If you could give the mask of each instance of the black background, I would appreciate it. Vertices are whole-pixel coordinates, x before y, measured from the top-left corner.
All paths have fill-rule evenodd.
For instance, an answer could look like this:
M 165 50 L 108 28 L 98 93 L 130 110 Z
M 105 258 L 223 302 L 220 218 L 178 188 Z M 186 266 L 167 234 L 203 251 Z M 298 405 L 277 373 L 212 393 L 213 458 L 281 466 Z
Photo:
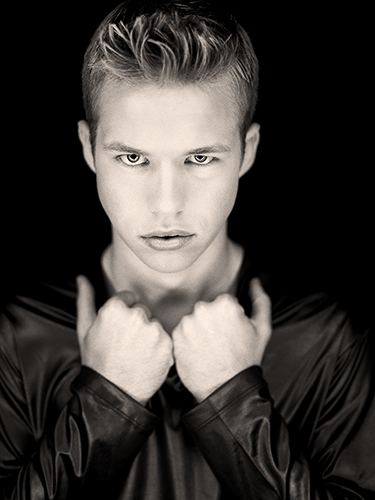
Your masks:
M 260 95 L 255 119 L 261 124 L 261 144 L 255 165 L 241 182 L 238 203 L 231 217 L 230 234 L 249 247 L 276 280 L 287 288 L 317 287 L 329 289 L 362 315 L 370 316 L 372 301 L 372 182 L 373 159 L 368 147 L 372 124 L 366 82 L 371 71 L 367 22 L 371 14 L 357 6 L 331 11 L 317 3 L 293 8 L 282 2 L 235 2 L 234 8 L 241 23 L 248 30 L 260 62 Z M 2 261 L 3 290 L 7 290 L 19 276 L 59 273 L 78 273 L 110 239 L 109 225 L 97 199 L 94 176 L 84 162 L 76 132 L 76 122 L 84 117 L 81 103 L 80 72 L 84 51 L 97 25 L 118 2 L 79 1 L 35 4 L 20 2 L 4 11 L 2 52 L 3 80 L 2 212 L 5 256 Z

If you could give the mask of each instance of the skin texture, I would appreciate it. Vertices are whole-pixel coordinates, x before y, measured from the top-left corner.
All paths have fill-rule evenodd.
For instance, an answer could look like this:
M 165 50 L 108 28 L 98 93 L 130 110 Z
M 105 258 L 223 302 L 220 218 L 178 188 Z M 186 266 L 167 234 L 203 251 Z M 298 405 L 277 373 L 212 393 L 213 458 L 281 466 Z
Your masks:
M 81 351 L 83 364 L 96 370 L 144 406 L 147 402 L 163 383 L 174 360 L 172 352 L 173 347 L 171 339 L 157 320 L 150 320 L 150 314 L 147 309 L 136 304 L 134 295 L 130 292 L 123 292 L 112 297 L 107 301 L 97 314 L 95 307 L 95 292 L 88 279 L 81 275 L 78 280 L 78 293 L 77 308 L 78 312 L 77 325 L 78 335 Z
M 137 88 L 107 84 L 113 87 L 104 91 L 97 134 L 95 157 L 92 153 L 87 123 L 79 122 L 79 134 L 84 147 L 85 158 L 91 169 L 96 173 L 99 197 L 113 227 L 114 245 L 122 256 L 117 258 L 132 264 L 141 273 L 147 268 L 144 278 L 149 281 L 150 270 L 155 271 L 151 276 L 169 273 L 174 275 L 189 268 L 208 250 L 211 256 L 220 251 L 227 242 L 226 222 L 235 202 L 239 178 L 248 171 L 254 161 L 259 137 L 259 126 L 254 124 L 248 134 L 245 155 L 242 159 L 238 120 L 231 101 L 213 88 L 202 88 L 195 86 L 176 86 L 166 87 L 148 86 Z M 178 252 L 156 252 L 148 248 L 140 237 L 154 230 L 182 229 L 195 235 L 190 245 Z M 230 151 L 206 153 L 214 161 L 204 165 L 196 162 L 190 152 L 198 148 L 205 149 L 216 145 L 225 146 Z M 148 160 L 148 164 L 126 164 L 127 156 L 136 150 L 144 152 L 139 162 Z M 200 259 L 197 268 L 201 268 L 204 262 Z M 123 152 L 121 145 L 129 146 Z
M 180 377 L 186 387 L 195 397 L 199 403 L 227 381 L 242 371 L 253 365 L 261 365 L 263 354 L 271 334 L 271 306 L 269 298 L 264 292 L 259 281 L 255 278 L 251 283 L 249 292 L 253 305 L 252 319 L 246 316 L 243 309 L 238 303 L 236 298 L 228 294 L 222 294 L 211 303 L 199 302 L 195 305 L 193 314 L 183 317 L 173 333 L 174 356 L 176 361 L 176 367 Z
M 99 197 L 112 225 L 113 239 L 103 258 L 103 265 L 111 289 L 114 295 L 97 315 L 94 308 L 93 291 L 88 279 L 80 278 L 78 305 L 80 345 L 83 353 L 83 362 L 104 375 L 143 404 L 162 384 L 174 360 L 182 381 L 200 401 L 227 380 L 249 366 L 260 363 L 270 332 L 269 303 L 259 283 L 252 288 L 251 296 L 260 306 L 251 320 L 245 316 L 236 299 L 229 295 L 241 263 L 242 250 L 227 237 L 227 219 L 234 205 L 240 177 L 250 169 L 254 161 L 259 140 L 259 125 L 253 124 L 247 134 L 244 150 L 241 142 L 238 116 L 231 99 L 220 91 L 220 86 L 144 85 L 130 87 L 125 84 L 108 83 L 102 93 L 95 151 L 91 150 L 90 131 L 86 121 L 79 122 L 78 130 L 86 161 L 96 175 Z M 165 231 L 191 235 L 187 243 L 175 249 L 158 250 L 148 244 L 146 236 L 152 234 L 160 242 Z M 207 372 L 196 371 L 209 358 Z M 131 301 L 125 292 L 133 294 Z M 194 369 L 200 376 L 192 376 Z

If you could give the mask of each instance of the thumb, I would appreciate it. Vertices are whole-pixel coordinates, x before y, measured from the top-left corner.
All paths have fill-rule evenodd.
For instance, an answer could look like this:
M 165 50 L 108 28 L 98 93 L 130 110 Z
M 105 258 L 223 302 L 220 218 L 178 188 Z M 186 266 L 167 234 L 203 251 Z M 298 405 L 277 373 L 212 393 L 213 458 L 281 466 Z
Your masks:
M 79 275 L 76 279 L 78 292 L 77 290 L 77 331 L 80 344 L 82 343 L 89 329 L 96 318 L 95 293 L 94 289 L 88 278 L 83 275 Z
M 272 330 L 272 326 L 271 301 L 269 297 L 265 292 L 262 286 L 261 282 L 259 278 L 253 278 L 250 282 L 249 292 L 252 303 L 252 314 L 251 318 L 255 323 L 260 334 L 266 337 L 270 336 Z

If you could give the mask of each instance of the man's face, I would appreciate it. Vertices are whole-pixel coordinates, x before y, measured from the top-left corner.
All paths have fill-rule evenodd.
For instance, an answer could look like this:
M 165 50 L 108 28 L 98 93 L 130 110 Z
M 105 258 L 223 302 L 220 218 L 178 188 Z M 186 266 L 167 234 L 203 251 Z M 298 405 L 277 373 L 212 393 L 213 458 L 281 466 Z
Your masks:
M 226 235 L 226 221 L 233 207 L 237 193 L 239 177 L 250 168 L 255 156 L 259 135 L 258 126 L 253 126 L 248 135 L 245 156 L 242 155 L 238 118 L 232 101 L 215 87 L 183 86 L 176 85 L 162 86 L 152 85 L 133 87 L 123 84 L 107 83 L 101 99 L 95 151 L 94 155 L 90 154 L 87 124 L 80 122 L 80 136 L 84 146 L 86 160 L 96 173 L 99 197 L 113 227 L 114 240 L 134 262 L 134 255 L 150 268 L 160 272 L 177 272 L 188 268 L 205 252 Z

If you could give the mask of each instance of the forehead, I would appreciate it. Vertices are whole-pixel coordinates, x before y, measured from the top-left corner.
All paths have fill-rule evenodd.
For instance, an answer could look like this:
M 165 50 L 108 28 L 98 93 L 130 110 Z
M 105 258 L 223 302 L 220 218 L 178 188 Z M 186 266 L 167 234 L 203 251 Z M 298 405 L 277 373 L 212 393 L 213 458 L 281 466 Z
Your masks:
M 161 145 L 188 142 L 190 147 L 192 142 L 196 143 L 200 142 L 200 138 L 207 140 L 230 140 L 238 135 L 239 129 L 238 106 L 225 85 L 224 81 L 213 84 L 196 85 L 166 84 L 162 86 L 154 84 L 129 85 L 123 82 L 113 82 L 109 81 L 104 84 L 100 97 L 98 119 L 98 140 L 105 142 L 109 140 L 121 140 L 132 141 L 134 146 L 142 146 L 146 143 Z

